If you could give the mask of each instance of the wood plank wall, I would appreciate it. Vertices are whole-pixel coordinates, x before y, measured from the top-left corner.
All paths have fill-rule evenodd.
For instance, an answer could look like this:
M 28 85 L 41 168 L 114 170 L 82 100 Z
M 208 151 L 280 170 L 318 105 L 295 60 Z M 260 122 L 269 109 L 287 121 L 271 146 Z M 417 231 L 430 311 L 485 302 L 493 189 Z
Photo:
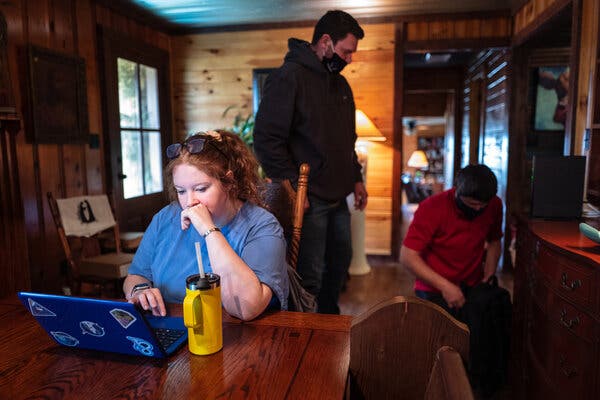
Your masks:
M 32 144 L 27 141 L 28 124 L 24 122 L 16 144 L 21 193 L 24 208 L 27 249 L 19 249 L 28 255 L 31 272 L 31 285 L 34 290 L 56 291 L 60 289 L 60 265 L 64 258 L 46 201 L 46 192 L 51 191 L 58 197 L 102 193 L 105 189 L 101 92 L 97 54 L 96 26 L 101 25 L 169 51 L 170 45 L 169 36 L 121 16 L 113 11 L 97 4 L 92 0 L 8 0 L 0 3 L 0 10 L 5 14 L 8 26 L 8 33 L 10 69 L 19 114 L 26 120 L 28 114 L 26 46 L 30 44 L 47 48 L 67 54 L 75 54 L 85 59 L 86 66 L 87 92 L 90 132 L 99 135 L 100 148 L 92 149 L 88 145 L 72 144 L 59 145 L 49 144 Z
M 452 18 L 406 22 L 407 41 L 408 47 L 417 47 L 427 43 L 431 44 L 435 48 L 435 41 L 453 41 L 458 44 L 462 40 L 478 40 L 486 38 L 508 38 L 511 34 L 511 19 L 505 16 L 492 16 L 485 18 Z
M 244 116 L 253 112 L 252 69 L 279 67 L 287 50 L 287 38 L 295 37 L 310 41 L 312 37 L 312 27 L 302 28 L 278 29 L 190 35 L 172 38 L 172 46 L 175 128 L 177 136 L 183 137 L 190 132 L 231 126 L 233 118 L 238 111 Z M 343 72 L 353 89 L 356 106 L 364 111 L 387 138 L 386 142 L 369 144 L 369 160 L 367 174 L 367 188 L 370 195 L 366 215 L 366 249 L 371 254 L 390 254 L 391 222 L 391 185 L 394 65 L 394 24 L 369 24 L 364 26 L 365 38 L 359 42 L 358 50 L 351 63 Z M 220 116 L 229 105 L 237 107 L 225 119 Z
M 566 4 L 570 2 L 570 0 L 531 0 L 526 3 L 523 6 L 514 16 L 514 25 L 513 34 L 516 36 L 525 32 L 533 26 L 545 21 L 554 15 L 556 9 L 561 9 Z

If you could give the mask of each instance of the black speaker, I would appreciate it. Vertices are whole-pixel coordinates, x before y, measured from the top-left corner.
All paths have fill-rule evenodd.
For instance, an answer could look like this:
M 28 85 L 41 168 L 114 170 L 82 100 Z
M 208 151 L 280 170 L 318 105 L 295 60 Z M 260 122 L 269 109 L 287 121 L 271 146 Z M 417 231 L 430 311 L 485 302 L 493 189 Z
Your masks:
M 583 195 L 586 160 L 586 156 L 541 156 L 535 155 L 533 161 L 531 208 L 531 216 L 538 218 L 563 219 L 580 218 L 582 213 Z

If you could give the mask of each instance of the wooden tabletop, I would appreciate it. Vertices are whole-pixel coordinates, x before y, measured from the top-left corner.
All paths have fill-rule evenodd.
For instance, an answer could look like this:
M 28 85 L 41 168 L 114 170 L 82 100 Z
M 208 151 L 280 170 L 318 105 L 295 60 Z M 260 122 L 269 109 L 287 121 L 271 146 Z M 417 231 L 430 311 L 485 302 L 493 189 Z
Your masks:
M 579 229 L 579 221 L 557 221 L 535 220 L 528 221 L 531 229 L 536 235 L 558 251 L 565 251 L 573 254 L 579 257 L 590 260 L 600 265 L 600 245 L 596 243 L 582 234 Z
M 190 353 L 186 345 L 169 358 L 162 360 L 61 347 L 50 338 L 16 297 L 0 300 L 0 399 L 48 398 L 53 399 L 112 399 L 116 398 L 187 399 L 241 398 L 292 399 L 343 399 L 349 362 L 351 317 L 278 311 L 269 313 L 251 322 L 242 322 L 224 314 L 223 335 L 224 348 L 211 356 L 198 356 Z M 181 315 L 181 305 L 174 305 L 169 308 L 172 315 Z

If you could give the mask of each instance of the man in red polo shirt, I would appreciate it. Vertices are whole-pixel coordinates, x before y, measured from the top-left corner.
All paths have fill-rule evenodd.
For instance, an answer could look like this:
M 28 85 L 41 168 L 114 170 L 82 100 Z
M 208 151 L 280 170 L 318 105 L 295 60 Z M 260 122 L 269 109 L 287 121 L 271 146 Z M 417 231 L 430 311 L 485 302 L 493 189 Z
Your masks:
M 453 314 L 465 304 L 465 292 L 482 281 L 486 281 L 495 273 L 501 251 L 501 247 L 503 207 L 500 198 L 496 196 L 497 188 L 497 180 L 493 172 L 485 165 L 470 165 L 459 171 L 454 188 L 428 198 L 420 203 L 403 243 L 400 260 L 416 277 L 415 295 L 440 305 Z

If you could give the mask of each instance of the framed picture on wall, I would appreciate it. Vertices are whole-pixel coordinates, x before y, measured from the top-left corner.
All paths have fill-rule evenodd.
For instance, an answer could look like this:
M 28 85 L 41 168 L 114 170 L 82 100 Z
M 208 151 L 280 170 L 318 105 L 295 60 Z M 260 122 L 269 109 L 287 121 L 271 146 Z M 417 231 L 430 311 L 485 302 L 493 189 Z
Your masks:
M 52 143 L 56 144 L 75 143 L 87 143 L 89 136 L 89 131 L 85 67 L 85 63 L 83 59 L 74 55 L 70 55 L 35 46 L 29 46 L 29 93 L 31 102 L 30 117 L 31 126 L 29 140 L 36 143 Z
M 569 66 L 542 66 L 534 69 L 534 78 L 535 86 L 534 90 L 535 96 L 535 100 L 533 114 L 533 129 L 537 131 L 564 131 L 568 109 L 569 68 Z

